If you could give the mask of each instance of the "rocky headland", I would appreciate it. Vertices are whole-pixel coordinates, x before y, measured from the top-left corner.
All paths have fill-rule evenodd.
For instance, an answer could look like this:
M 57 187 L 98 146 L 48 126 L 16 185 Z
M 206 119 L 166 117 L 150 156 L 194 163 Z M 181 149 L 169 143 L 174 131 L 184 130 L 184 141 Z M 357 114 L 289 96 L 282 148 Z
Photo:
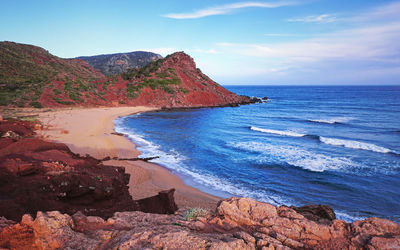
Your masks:
M 212 80 L 198 69 L 192 58 L 183 52 L 178 52 L 163 58 L 155 57 L 146 61 L 149 62 L 138 68 L 125 67 L 122 73 L 110 76 L 106 76 L 98 70 L 93 68 L 86 62 L 80 59 L 63 59 L 52 55 L 47 51 L 39 47 L 11 42 L 0 42 L 0 106 L 17 107 L 65 107 L 131 106 L 142 105 L 155 107 L 182 108 L 220 106 L 226 106 L 251 103 L 249 97 L 239 96 L 227 90 Z

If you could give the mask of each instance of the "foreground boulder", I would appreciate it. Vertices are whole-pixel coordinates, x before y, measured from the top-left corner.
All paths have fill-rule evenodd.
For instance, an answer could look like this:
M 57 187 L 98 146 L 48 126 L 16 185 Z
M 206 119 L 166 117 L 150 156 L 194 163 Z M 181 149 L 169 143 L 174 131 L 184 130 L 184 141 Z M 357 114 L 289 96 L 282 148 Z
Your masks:
M 375 218 L 371 218 L 361 221 L 357 221 L 351 224 L 340 220 L 333 220 L 327 224 L 328 219 L 315 216 L 315 215 L 308 219 L 309 211 L 313 211 L 312 206 L 305 208 L 298 208 L 293 209 L 285 206 L 276 207 L 266 203 L 262 203 L 248 198 L 231 198 L 221 202 L 217 208 L 216 215 L 210 218 L 204 222 L 203 230 L 210 232 L 212 231 L 225 232 L 235 232 L 241 235 L 250 235 L 256 238 L 255 246 L 260 247 L 272 247 L 276 248 L 313 249 L 389 249 L 400 248 L 400 225 L 390 220 Z M 331 209 L 316 206 L 318 211 L 324 214 Z M 295 209 L 300 211 L 309 210 L 305 216 L 295 211 Z M 332 220 L 334 215 L 330 214 Z
M 21 222 L 7 227 L 0 232 L 0 247 L 34 249 L 145 249 L 318 249 L 400 249 L 400 225 L 392 221 L 375 218 L 370 218 L 352 223 L 347 223 L 340 220 L 333 220 L 330 225 L 315 222 L 306 218 L 291 208 L 284 206 L 278 207 L 246 198 L 230 198 L 220 202 L 215 212 L 204 213 L 200 214 L 189 221 L 184 220 L 183 210 L 181 214 L 163 215 L 138 212 L 116 212 L 113 217 L 106 220 L 98 217 L 86 216 L 79 212 L 71 216 L 56 211 L 44 213 L 38 212 L 35 220 L 29 215 L 24 216 Z

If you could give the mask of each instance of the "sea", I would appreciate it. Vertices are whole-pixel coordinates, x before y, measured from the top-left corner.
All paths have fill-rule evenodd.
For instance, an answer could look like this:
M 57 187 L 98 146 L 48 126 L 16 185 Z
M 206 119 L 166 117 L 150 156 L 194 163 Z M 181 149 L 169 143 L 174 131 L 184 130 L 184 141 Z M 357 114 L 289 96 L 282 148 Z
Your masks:
M 310 204 L 327 204 L 335 210 L 337 218 L 351 222 L 368 217 L 376 217 L 385 218 L 400 222 L 400 86 L 223 86 L 237 94 L 269 99 L 261 103 L 233 107 L 207 108 L 144 113 L 118 118 L 115 122 L 117 132 L 123 133 L 133 141 L 142 153 L 141 157 L 160 157 L 151 161 L 168 169 L 183 179 L 185 183 L 203 191 L 223 198 L 232 196 L 247 197 L 276 205 L 299 206 Z

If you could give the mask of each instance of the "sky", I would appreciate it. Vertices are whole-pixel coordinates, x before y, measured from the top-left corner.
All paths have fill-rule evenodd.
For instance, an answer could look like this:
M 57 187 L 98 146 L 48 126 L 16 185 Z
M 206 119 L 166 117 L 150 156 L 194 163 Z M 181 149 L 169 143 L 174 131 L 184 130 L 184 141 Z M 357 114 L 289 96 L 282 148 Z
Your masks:
M 143 50 L 158 53 L 165 56 L 176 51 L 184 51 L 193 57 L 198 67 L 213 79 L 221 84 L 278 85 L 359 85 L 370 84 L 377 85 L 400 84 L 400 0 L 297 0 L 290 1 L 268 0 L 250 1 L 202 0 L 95 0 L 0 0 L 0 41 L 9 41 L 37 45 L 62 58 Z

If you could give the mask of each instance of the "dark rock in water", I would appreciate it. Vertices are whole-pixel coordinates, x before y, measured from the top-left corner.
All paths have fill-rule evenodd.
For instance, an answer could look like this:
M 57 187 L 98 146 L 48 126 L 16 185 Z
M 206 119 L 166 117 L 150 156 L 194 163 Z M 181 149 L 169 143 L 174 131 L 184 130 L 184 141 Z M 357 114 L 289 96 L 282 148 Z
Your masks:
M 248 102 L 253 103 L 262 103 L 262 100 L 261 99 L 256 97 L 254 97 L 250 98 L 250 101 Z
M 336 216 L 333 209 L 330 207 L 326 205 L 305 205 L 307 206 L 297 207 L 292 206 L 291 208 L 295 210 L 296 212 L 301 214 L 308 219 L 319 223 L 329 224 L 332 221 L 336 219 Z
M 261 99 L 267 101 L 268 99 L 268 97 L 264 97 Z

